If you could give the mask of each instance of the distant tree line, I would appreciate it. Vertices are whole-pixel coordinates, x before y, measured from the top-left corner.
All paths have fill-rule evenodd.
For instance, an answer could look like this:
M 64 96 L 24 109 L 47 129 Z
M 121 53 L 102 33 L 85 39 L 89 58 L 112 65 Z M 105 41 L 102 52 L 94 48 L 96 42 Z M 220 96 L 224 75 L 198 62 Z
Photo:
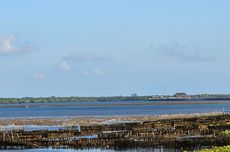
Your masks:
M 150 96 L 119 96 L 101 97 L 57 97 L 51 96 L 53 97 L 41 97 L 35 98 L 31 97 L 17 98 L 0 98 L 0 103 L 39 103 L 56 102 L 95 102 L 112 101 L 143 101 L 148 100 Z
M 116 96 L 98 97 L 80 97 L 76 96 L 72 97 L 57 97 L 53 96 L 49 97 L 38 97 L 34 98 L 32 97 L 14 98 L 0 98 L 0 104 L 9 103 L 38 103 L 57 102 L 95 102 L 114 101 L 146 101 L 155 96 L 138 96 L 135 94 L 136 95 L 126 96 Z M 230 94 L 201 94 L 197 95 L 190 95 L 192 101 L 193 100 L 230 100 Z M 161 96 L 162 98 L 167 97 L 171 97 L 168 95 L 164 95 L 166 96 Z M 156 100 L 160 99 L 159 96 Z
M 196 95 L 191 95 L 191 99 L 194 100 L 230 100 L 230 94 L 200 94 Z

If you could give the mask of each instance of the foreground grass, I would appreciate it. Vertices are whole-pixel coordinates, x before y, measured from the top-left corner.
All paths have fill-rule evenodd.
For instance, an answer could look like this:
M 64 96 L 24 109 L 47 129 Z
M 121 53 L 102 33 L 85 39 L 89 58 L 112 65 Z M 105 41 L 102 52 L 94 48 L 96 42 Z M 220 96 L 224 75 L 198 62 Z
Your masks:
M 230 152 L 230 145 L 226 145 L 228 146 L 218 147 L 214 147 L 210 149 L 204 149 L 196 151 L 194 152 Z
M 221 132 L 220 133 L 221 136 L 225 136 L 229 137 L 230 135 L 230 130 L 226 130 Z

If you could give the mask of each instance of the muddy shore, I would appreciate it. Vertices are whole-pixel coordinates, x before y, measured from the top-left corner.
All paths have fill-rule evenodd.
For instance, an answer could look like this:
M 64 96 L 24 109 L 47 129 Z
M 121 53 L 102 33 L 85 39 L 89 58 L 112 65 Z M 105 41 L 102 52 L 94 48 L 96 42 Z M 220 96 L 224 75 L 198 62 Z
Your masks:
M 112 117 L 87 117 L 62 119 L 54 118 L 42 118 L 34 119 L 30 118 L 24 119 L 1 119 L 1 125 L 13 124 L 16 125 L 27 125 L 31 124 L 38 125 L 60 125 L 67 126 L 61 129 L 51 130 L 47 129 L 43 130 L 28 130 L 23 127 L 18 129 L 16 128 L 10 131 L 3 129 L 0 133 L 0 146 L 5 147 L 10 146 L 19 146 L 29 148 L 41 148 L 54 147 L 59 148 L 65 146 L 72 148 L 112 148 L 141 147 L 145 147 L 162 146 L 172 148 L 187 150 L 191 149 L 195 147 L 200 147 L 213 145 L 220 146 L 226 145 L 230 143 L 230 138 L 223 135 L 220 133 L 230 128 L 230 115 L 221 113 L 198 113 L 196 114 L 183 114 L 171 115 L 149 116 Z
M 221 112 L 214 112 L 212 113 L 205 113 L 185 114 L 175 114 L 169 115 L 149 116 L 110 116 L 96 117 L 98 116 L 92 117 L 79 117 L 59 118 L 52 117 L 48 118 L 4 118 L 0 119 L 0 125 L 61 125 L 65 126 L 76 125 L 82 125 L 86 126 L 93 125 L 109 123 L 129 122 L 137 122 L 152 121 L 166 119 L 186 118 L 200 117 L 203 116 L 215 116 L 224 114 Z

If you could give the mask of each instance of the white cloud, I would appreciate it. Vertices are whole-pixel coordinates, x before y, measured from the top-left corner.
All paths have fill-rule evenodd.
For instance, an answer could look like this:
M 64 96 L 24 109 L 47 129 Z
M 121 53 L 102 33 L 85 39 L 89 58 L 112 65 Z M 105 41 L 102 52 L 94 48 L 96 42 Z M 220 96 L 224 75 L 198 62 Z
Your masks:
M 18 44 L 18 40 L 16 36 L 12 35 L 8 35 L 6 36 L 0 36 L 0 55 L 8 55 L 12 54 L 25 53 L 33 49 L 35 49 L 33 45 L 34 44 L 28 43 Z
M 93 68 L 93 72 L 97 75 L 104 75 L 105 73 L 102 69 L 98 68 L 94 69 Z
M 169 45 L 159 45 L 155 47 L 151 45 L 150 47 L 151 49 L 152 50 L 159 55 L 160 55 L 164 56 L 181 60 L 190 61 L 211 61 L 215 60 L 215 57 L 211 55 L 209 51 L 205 48 L 198 47 L 194 45 L 185 45 L 180 43 L 176 41 L 175 42 Z
M 64 57 L 63 59 L 65 60 L 78 61 L 104 61 L 109 59 L 109 57 L 108 56 L 96 53 L 87 53 L 77 52 L 79 53 L 71 54 L 69 55 Z
M 36 80 L 45 80 L 46 79 L 46 75 L 43 73 L 35 73 L 33 78 Z
M 16 37 L 12 35 L 8 35 L 10 36 L 0 36 L 0 54 L 3 54 L 4 55 L 17 52 L 17 49 L 15 45 Z
M 70 70 L 71 68 L 71 67 L 66 61 L 62 61 L 60 65 L 60 69 L 66 71 Z
M 84 72 L 84 75 L 89 75 L 96 76 L 100 76 L 105 75 L 105 71 L 100 68 L 93 68 L 95 69 L 88 70 Z

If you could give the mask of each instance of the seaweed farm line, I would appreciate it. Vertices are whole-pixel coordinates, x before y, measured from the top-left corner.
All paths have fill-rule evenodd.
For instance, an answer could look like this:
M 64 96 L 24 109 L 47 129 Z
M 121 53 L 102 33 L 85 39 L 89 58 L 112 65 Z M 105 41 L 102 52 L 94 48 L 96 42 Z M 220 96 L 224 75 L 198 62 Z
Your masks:
M 217 145 L 225 145 L 230 143 L 230 138 L 228 137 L 220 136 L 220 132 L 230 128 L 230 115 L 225 115 L 215 115 L 180 118 L 162 119 L 149 121 L 131 122 L 121 122 L 104 124 L 67 126 L 61 128 L 55 127 L 49 130 L 48 128 L 33 126 L 37 129 L 25 130 L 15 126 L 10 129 L 5 128 L 0 131 L 0 145 L 3 149 L 12 146 L 24 148 L 46 148 L 50 147 L 57 148 L 64 147 L 76 149 L 92 148 L 101 149 L 120 149 L 141 147 L 144 148 L 162 146 L 166 147 L 169 149 L 188 150 L 200 148 L 204 146 Z

